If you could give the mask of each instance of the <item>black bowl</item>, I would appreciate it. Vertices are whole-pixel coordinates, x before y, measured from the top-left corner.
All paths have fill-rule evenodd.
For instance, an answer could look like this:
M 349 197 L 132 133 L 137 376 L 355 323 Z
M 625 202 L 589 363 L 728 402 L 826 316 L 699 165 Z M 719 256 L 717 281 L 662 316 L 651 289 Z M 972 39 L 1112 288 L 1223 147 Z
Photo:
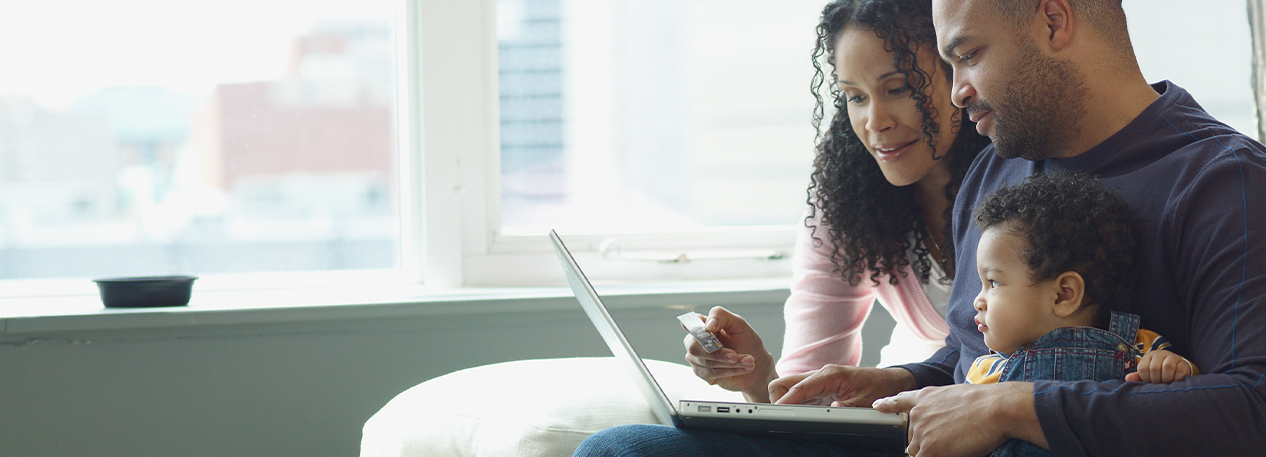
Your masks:
M 192 284 L 197 277 L 193 276 L 152 276 L 148 277 L 127 277 L 98 279 L 94 280 L 100 291 L 101 298 L 105 306 L 109 308 L 169 307 L 187 305 L 191 296 Z

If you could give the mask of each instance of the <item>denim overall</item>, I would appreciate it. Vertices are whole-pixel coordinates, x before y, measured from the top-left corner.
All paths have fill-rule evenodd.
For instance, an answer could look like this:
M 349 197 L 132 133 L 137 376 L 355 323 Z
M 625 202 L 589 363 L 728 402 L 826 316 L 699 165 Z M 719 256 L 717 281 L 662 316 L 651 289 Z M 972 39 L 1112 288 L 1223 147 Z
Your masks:
M 1021 381 L 1029 382 L 1038 380 L 1067 381 L 1091 380 L 1095 381 L 1120 380 L 1137 369 L 1137 359 L 1142 353 L 1135 345 L 1139 324 L 1139 316 L 1133 314 L 1113 312 L 1108 331 L 1091 327 L 1071 327 L 1054 330 L 1033 343 L 1022 346 L 1008 359 L 998 382 Z M 1051 456 L 1050 452 L 1025 441 L 1012 439 L 991 453 L 991 457 Z

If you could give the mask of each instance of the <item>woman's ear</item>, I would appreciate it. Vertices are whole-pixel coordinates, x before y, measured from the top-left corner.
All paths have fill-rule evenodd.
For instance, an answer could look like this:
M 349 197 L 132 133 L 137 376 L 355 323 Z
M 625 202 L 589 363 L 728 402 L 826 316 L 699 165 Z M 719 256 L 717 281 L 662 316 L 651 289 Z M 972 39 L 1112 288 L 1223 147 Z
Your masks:
M 1054 279 L 1054 284 L 1056 296 L 1053 308 L 1053 312 L 1060 318 L 1067 318 L 1073 315 L 1083 307 L 1085 295 L 1085 282 L 1083 277 L 1078 273 L 1074 271 L 1068 271 L 1063 273 Z

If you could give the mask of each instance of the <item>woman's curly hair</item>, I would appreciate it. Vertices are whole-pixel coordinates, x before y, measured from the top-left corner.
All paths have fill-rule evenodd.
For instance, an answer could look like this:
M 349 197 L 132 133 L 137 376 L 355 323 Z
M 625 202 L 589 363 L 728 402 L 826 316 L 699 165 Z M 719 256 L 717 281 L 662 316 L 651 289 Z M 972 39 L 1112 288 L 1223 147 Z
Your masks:
M 1092 177 L 1083 174 L 1051 173 L 1034 175 L 1017 185 L 999 189 L 979 204 L 973 215 L 981 230 L 1005 224 L 1008 230 L 1021 235 L 1029 245 L 1022 255 L 1027 263 L 1032 280 L 1039 282 L 1050 280 L 1067 271 L 1079 272 L 1085 282 L 1085 304 L 1099 305 L 1101 310 L 1122 310 L 1129 302 L 1134 285 L 1136 244 L 1134 226 L 1128 204 Z
M 881 277 L 888 276 L 890 285 L 896 283 L 901 268 L 908 265 L 923 284 L 929 281 L 933 260 L 927 247 L 931 241 L 911 186 L 896 187 L 886 180 L 877 164 L 853 129 L 835 71 L 835 43 L 841 31 L 850 26 L 872 31 L 884 41 L 885 49 L 893 54 L 895 68 L 906 77 L 906 85 L 922 117 L 921 131 L 934 152 L 941 127 L 936 122 L 937 111 L 928 95 L 931 73 L 919 66 L 919 48 L 936 49 L 930 0 L 836 0 L 824 8 L 817 30 L 817 42 L 812 56 L 815 73 L 810 87 L 816 101 L 812 123 L 818 132 L 816 156 L 808 194 L 811 211 L 805 222 L 813 231 L 813 243 L 819 247 L 823 241 L 812 221 L 819 211 L 821 219 L 828 227 L 824 236 L 834 247 L 831 259 L 839 273 L 852 285 L 857 285 L 867 271 L 873 284 L 878 284 Z M 933 158 L 948 161 L 952 178 L 943 191 L 951 203 L 969 165 L 990 140 L 977 134 L 973 123 L 957 110 L 953 117 L 959 132 L 946 157 Z M 954 248 L 950 232 L 951 204 L 943 214 L 945 221 L 941 265 L 947 276 L 942 282 L 948 284 L 954 274 Z M 821 127 L 826 112 L 822 93 L 823 85 L 828 85 L 835 112 L 824 133 Z M 947 78 L 953 70 L 943 62 L 939 72 Z M 821 60 L 828 62 L 832 71 L 825 70 Z M 907 253 L 913 251 L 913 265 Z

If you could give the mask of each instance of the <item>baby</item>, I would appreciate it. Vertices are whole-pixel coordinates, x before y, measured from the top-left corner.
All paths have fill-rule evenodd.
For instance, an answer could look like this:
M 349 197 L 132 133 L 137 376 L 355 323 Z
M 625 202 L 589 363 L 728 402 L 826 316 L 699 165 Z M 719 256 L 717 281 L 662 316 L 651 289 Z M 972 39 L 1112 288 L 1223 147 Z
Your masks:
M 1038 174 L 1015 186 L 1000 189 L 979 205 L 972 216 L 983 231 L 977 249 L 977 269 L 983 287 L 975 300 L 976 324 L 992 354 L 979 357 L 967 374 L 968 383 L 1046 380 L 1066 381 L 1123 379 L 1129 381 L 1170 383 L 1198 373 L 1194 365 L 1168 349 L 1170 344 L 1154 332 L 1139 329 L 1139 317 L 1121 312 L 1129 304 L 1134 270 L 1134 231 L 1126 204 L 1091 176 L 1062 174 Z

